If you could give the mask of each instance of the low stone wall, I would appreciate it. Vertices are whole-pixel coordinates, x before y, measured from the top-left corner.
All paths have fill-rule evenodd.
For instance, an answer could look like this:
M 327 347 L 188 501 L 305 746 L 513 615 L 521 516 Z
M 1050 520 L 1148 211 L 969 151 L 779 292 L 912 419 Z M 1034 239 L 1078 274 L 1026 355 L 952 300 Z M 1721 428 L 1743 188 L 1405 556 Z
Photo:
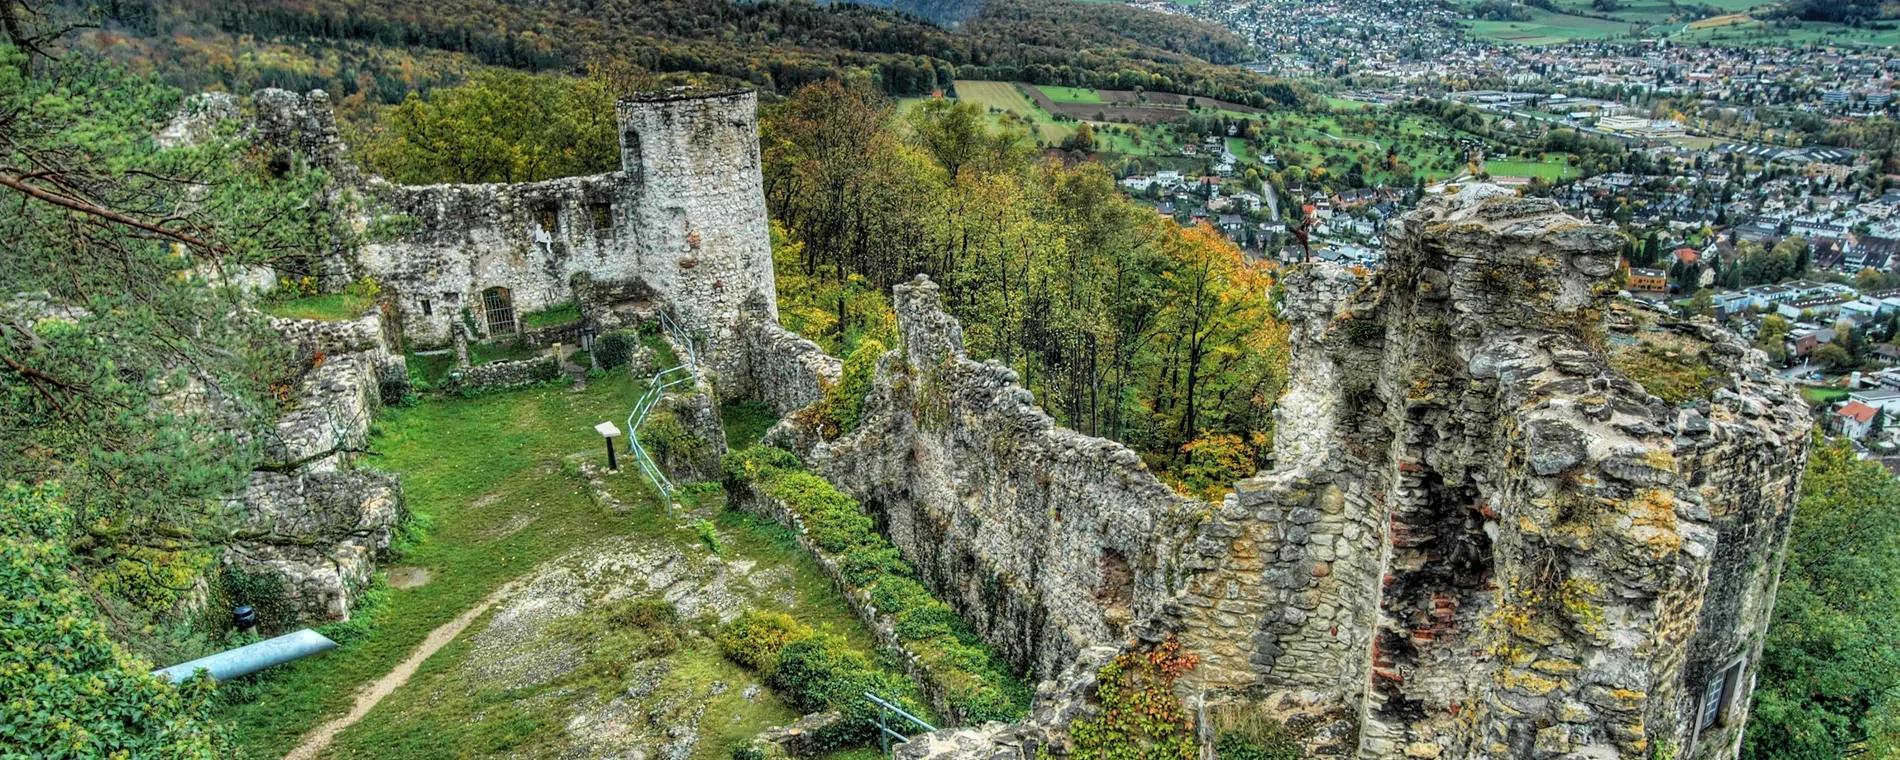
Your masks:
M 402 357 L 391 350 L 379 314 L 371 313 L 349 321 L 270 319 L 270 323 L 311 367 L 299 383 L 293 406 L 279 417 L 261 442 L 265 458 L 230 504 L 243 520 L 223 560 L 228 572 L 251 579 L 234 590 L 234 602 L 251 604 L 261 612 L 264 629 L 274 631 L 348 618 L 352 606 L 368 586 L 377 560 L 387 553 L 393 530 L 406 516 L 400 484 L 393 477 L 356 466 L 368 446 L 370 425 L 381 406 L 407 393 L 407 373 Z
M 253 472 L 244 494 L 245 521 L 238 531 L 239 539 L 225 559 L 227 564 L 250 576 L 274 576 L 274 583 L 231 590 L 233 604 L 250 604 L 260 612 L 260 626 L 267 631 L 282 631 L 306 624 L 348 619 L 353 604 L 369 586 L 377 561 L 387 555 L 394 530 L 407 516 L 400 483 L 391 475 L 359 469 L 291 475 L 271 472 Z
M 493 362 L 474 366 L 465 370 L 458 388 L 472 392 L 487 392 L 517 388 L 557 379 L 560 375 L 559 360 L 550 355 L 530 359 Z

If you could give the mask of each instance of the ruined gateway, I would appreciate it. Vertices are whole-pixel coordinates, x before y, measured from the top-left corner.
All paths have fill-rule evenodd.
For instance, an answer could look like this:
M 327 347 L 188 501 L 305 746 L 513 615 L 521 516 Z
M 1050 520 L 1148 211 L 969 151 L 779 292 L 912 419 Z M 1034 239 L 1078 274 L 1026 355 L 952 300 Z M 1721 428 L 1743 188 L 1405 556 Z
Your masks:
M 1328 264 L 1299 265 L 1280 272 L 1293 344 L 1290 387 L 1276 410 L 1276 468 L 1244 481 L 1219 505 L 1179 497 L 1124 447 L 1057 427 L 1006 367 L 970 360 L 933 284 L 921 279 L 895 289 L 901 345 L 881 358 L 862 427 L 837 441 L 819 442 L 791 417 L 838 377 L 838 361 L 777 325 L 752 93 L 728 92 L 636 97 L 620 104 L 625 165 L 612 174 L 531 184 L 397 188 L 370 181 L 364 229 L 391 229 L 342 262 L 350 276 L 375 276 L 394 292 L 394 321 L 415 345 L 445 343 L 459 321 L 476 336 L 506 331 L 486 298 L 504 288 L 517 312 L 574 298 L 588 319 L 610 326 L 632 303 L 668 309 L 706 342 L 710 385 L 726 400 L 760 399 L 787 417 L 768 438 L 792 444 L 814 470 L 861 501 L 934 592 L 957 608 L 989 644 L 1041 685 L 1038 708 L 1025 723 L 947 730 L 903 746 L 902 757 L 1029 758 L 1046 749 L 1061 755 L 1094 666 L 1116 650 L 1174 635 L 1202 661 L 1181 686 L 1190 706 L 1231 703 L 1287 721 L 1316 755 L 1332 757 L 1735 757 L 1809 440 L 1805 407 L 1743 342 L 1708 323 L 1651 325 L 1692 344 L 1725 382 L 1711 397 L 1677 409 L 1610 366 L 1618 319 L 1612 306 L 1618 237 L 1564 215 L 1555 204 L 1478 184 L 1407 216 L 1386 269 L 1367 281 Z M 299 100 L 303 152 L 314 159 L 341 153 L 316 93 Z

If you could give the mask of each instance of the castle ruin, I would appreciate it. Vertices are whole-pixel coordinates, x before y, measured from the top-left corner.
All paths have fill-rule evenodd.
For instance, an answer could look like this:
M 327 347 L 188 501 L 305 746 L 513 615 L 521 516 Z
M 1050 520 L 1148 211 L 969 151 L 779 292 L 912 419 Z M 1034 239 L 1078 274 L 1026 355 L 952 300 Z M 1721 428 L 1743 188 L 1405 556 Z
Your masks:
M 762 400 L 786 417 L 772 437 L 796 442 L 809 466 L 861 502 L 934 593 L 954 606 L 989 645 L 1043 686 L 1045 707 L 1073 697 L 1102 653 L 1174 636 L 1202 660 L 1183 685 L 1192 704 L 1230 703 L 1285 721 L 1317 756 L 1362 758 L 1735 757 L 1805 458 L 1809 425 L 1800 399 L 1738 338 L 1705 323 L 1624 324 L 1613 307 L 1614 233 L 1570 219 L 1553 203 L 1482 185 L 1428 203 L 1406 218 L 1387 268 L 1366 281 L 1329 264 L 1299 265 L 1281 273 L 1293 344 L 1290 388 L 1276 409 L 1276 468 L 1243 481 L 1218 505 L 1181 497 L 1148 472 L 1131 449 L 1057 426 L 1007 368 L 970 359 L 934 285 L 922 279 L 895 290 L 901 344 L 881 359 L 861 427 L 837 441 L 819 442 L 792 417 L 838 377 L 838 361 L 778 325 L 752 93 L 669 92 L 620 102 L 621 170 L 539 183 L 400 187 L 369 179 L 360 225 L 369 238 L 342 268 L 388 286 L 402 338 L 419 347 L 520 331 L 520 315 L 573 300 L 591 323 L 619 327 L 643 309 L 667 308 L 710 346 L 709 386 L 728 399 Z M 1724 381 L 1709 397 L 1678 407 L 1658 399 L 1610 363 L 1627 330 L 1663 330 L 1690 344 Z M 1064 725 L 1076 712 L 1043 708 L 1022 724 L 947 730 L 904 746 L 904 757 L 1023 758 L 1066 751 Z M 339 153 L 314 92 L 291 143 L 314 161 Z

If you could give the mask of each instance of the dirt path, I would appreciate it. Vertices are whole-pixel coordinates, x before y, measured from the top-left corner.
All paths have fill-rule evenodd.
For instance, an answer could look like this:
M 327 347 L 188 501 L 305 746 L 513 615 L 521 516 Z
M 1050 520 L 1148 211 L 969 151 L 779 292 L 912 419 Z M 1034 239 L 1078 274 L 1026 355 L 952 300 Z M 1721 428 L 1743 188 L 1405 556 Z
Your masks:
M 348 713 L 319 726 L 306 736 L 302 744 L 285 756 L 284 760 L 312 760 L 328 747 L 337 734 L 365 717 L 380 701 L 409 680 L 424 661 L 453 640 L 478 617 L 514 589 L 516 583 L 511 581 L 452 620 L 431 631 L 412 653 L 389 673 L 359 690 L 352 707 Z

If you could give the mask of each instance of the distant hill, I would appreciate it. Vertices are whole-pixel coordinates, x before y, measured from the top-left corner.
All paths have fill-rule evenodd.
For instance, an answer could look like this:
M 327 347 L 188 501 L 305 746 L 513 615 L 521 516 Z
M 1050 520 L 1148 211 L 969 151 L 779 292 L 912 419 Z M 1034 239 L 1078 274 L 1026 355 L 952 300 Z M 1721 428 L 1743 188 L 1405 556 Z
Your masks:
M 834 0 L 836 1 L 887 9 L 912 15 L 952 28 L 980 12 L 984 4 L 983 0 Z
M 533 71 L 576 71 L 605 61 L 627 64 L 653 73 L 694 72 L 742 80 L 769 93 L 785 93 L 813 81 L 867 75 L 888 94 L 903 97 L 947 89 L 957 78 L 1175 92 L 1265 107 L 1302 104 L 1308 97 L 1286 83 L 1231 66 L 1251 58 L 1247 42 L 1223 28 L 1187 17 L 1148 12 L 1124 4 L 1046 0 L 887 0 L 895 9 L 808 0 L 583 0 L 524 2 L 517 0 L 258 0 L 171 0 L 167 2 L 60 0 L 71 8 L 102 8 L 107 15 L 88 43 L 98 52 L 159 71 L 176 86 L 190 91 L 218 86 L 241 92 L 267 85 L 303 90 L 319 87 L 374 102 L 396 103 L 409 93 L 459 81 L 474 67 L 497 66 Z

